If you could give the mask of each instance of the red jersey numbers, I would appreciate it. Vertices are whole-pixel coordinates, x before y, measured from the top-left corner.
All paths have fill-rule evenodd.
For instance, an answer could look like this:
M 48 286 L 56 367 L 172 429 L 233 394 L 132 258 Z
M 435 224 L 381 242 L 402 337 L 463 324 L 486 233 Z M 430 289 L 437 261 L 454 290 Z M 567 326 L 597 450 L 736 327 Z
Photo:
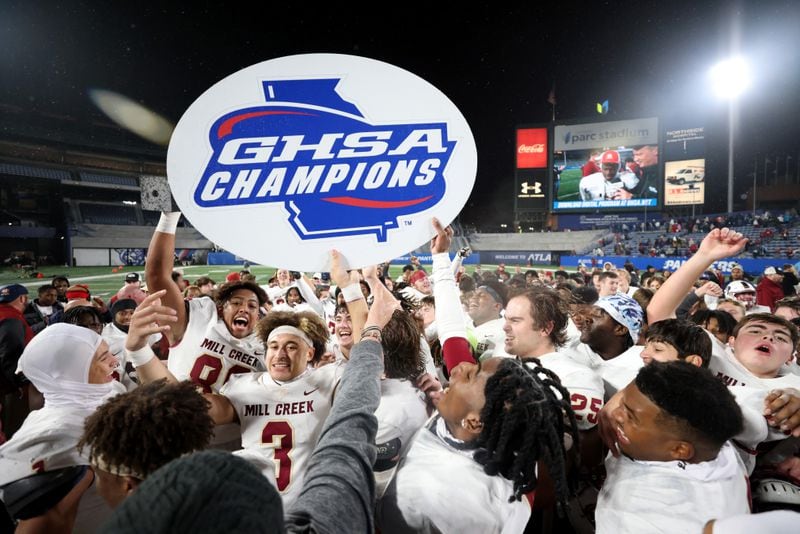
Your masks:
M 293 429 L 289 422 L 285 421 L 270 421 L 264 428 L 262 432 L 262 443 L 267 446 L 273 448 L 274 452 L 274 459 L 276 474 L 276 483 L 278 490 L 282 492 L 287 488 L 291 481 L 292 460 L 290 454 L 293 447 Z
M 590 400 L 584 395 L 576 393 L 573 393 L 570 398 L 572 408 L 575 413 L 576 419 L 580 421 L 585 416 L 587 421 L 592 424 L 596 424 L 599 411 L 602 407 L 603 403 L 602 399 L 592 397 Z
M 202 386 L 203 392 L 208 393 L 217 392 L 230 378 L 232 374 L 251 372 L 250 368 L 234 365 L 224 374 L 224 364 L 221 357 L 209 354 L 205 354 L 197 358 L 189 374 L 189 376 L 192 382 Z M 220 380 L 220 375 L 224 376 L 224 379 Z

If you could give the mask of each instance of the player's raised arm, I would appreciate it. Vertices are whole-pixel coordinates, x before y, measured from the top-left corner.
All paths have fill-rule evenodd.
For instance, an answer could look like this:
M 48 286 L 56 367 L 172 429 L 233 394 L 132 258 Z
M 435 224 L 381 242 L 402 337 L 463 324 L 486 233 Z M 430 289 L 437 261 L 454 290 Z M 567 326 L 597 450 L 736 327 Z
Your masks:
M 432 269 L 433 289 L 436 305 L 435 318 L 440 339 L 446 368 L 448 372 L 461 362 L 475 363 L 466 336 L 466 327 L 461 309 L 459 293 L 450 265 L 449 251 L 453 231 L 451 227 L 443 228 L 439 220 L 433 217 L 432 223 L 437 233 L 432 239 L 430 244 L 433 263 Z
M 160 379 L 165 379 L 172 384 L 178 381 L 164 363 L 156 357 L 152 349 L 147 343 L 148 337 L 155 333 L 167 334 L 177 319 L 176 311 L 172 308 L 161 303 L 161 299 L 166 295 L 166 290 L 161 290 L 147 296 L 137 308 L 132 316 L 125 347 L 128 358 L 136 369 L 140 381 L 143 385 Z M 230 402 L 226 397 L 216 394 L 203 394 L 209 404 L 209 414 L 216 424 L 234 423 L 238 419 L 235 410 Z
M 183 337 L 188 322 L 188 318 L 183 297 L 178 287 L 172 279 L 173 264 L 175 247 L 175 235 L 181 212 L 162 213 L 158 225 L 155 230 L 148 249 L 145 272 L 148 289 L 152 292 L 163 290 L 165 291 L 160 303 L 177 311 L 177 320 L 165 334 L 171 345 L 177 344 Z
M 331 280 L 342 290 L 352 322 L 352 335 L 354 343 L 358 343 L 368 314 L 368 306 L 361 290 L 360 282 L 360 276 L 356 270 L 346 271 L 346 260 L 337 249 L 330 252 L 331 264 Z
M 647 308 L 648 323 L 653 323 L 668 318 L 675 317 L 675 311 L 695 282 L 708 267 L 714 262 L 729 257 L 738 255 L 743 249 L 747 241 L 743 235 L 728 228 L 715 228 L 708 233 L 699 246 L 698 251 L 668 278 L 653 297 Z

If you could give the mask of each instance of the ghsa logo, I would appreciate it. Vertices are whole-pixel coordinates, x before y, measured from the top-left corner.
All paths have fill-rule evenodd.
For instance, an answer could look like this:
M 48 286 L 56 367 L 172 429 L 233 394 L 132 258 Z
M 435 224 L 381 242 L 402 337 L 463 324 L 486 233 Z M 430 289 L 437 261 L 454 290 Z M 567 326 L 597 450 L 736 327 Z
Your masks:
M 302 240 L 349 235 L 375 234 L 378 241 L 386 241 L 387 230 L 398 226 L 398 217 L 420 212 L 437 204 L 444 195 L 446 186 L 443 174 L 457 142 L 448 140 L 447 123 L 407 124 L 370 124 L 355 105 L 342 99 L 334 90 L 340 79 L 262 81 L 266 105 L 236 110 L 218 118 L 208 133 L 213 152 L 194 191 L 193 200 L 201 208 L 272 203 L 283 203 L 290 213 L 289 222 Z

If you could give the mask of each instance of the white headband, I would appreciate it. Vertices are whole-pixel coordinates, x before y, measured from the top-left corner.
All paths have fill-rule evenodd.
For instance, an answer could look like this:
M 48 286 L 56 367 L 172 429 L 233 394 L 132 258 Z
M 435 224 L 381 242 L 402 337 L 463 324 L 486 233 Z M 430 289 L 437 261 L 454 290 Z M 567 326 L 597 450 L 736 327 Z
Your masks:
M 268 336 L 267 343 L 274 339 L 277 335 L 284 334 L 290 334 L 300 338 L 302 340 L 311 348 L 313 349 L 314 345 L 310 338 L 307 335 L 307 334 L 300 329 L 293 326 L 287 325 L 281 325 L 272 330 Z
M 147 477 L 126 466 L 113 466 L 106 461 L 102 455 L 97 455 L 92 458 L 91 462 L 93 466 L 114 475 L 123 477 L 128 476 L 143 480 Z

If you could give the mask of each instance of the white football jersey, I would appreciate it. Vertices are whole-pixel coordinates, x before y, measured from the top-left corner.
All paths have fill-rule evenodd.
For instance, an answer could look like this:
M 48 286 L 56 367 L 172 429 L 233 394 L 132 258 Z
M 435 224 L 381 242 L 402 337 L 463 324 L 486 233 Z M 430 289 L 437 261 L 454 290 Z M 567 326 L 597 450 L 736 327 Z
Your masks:
M 293 380 L 282 383 L 273 380 L 267 372 L 240 374 L 232 377 L 219 393 L 229 398 L 236 411 L 241 425 L 242 447 L 250 454 L 257 452 L 263 454 L 274 467 L 274 480 L 283 500 L 284 509 L 287 510 L 300 493 L 307 465 L 332 405 L 334 392 L 344 367 L 337 362 L 315 369 L 309 368 Z
M 179 381 L 188 379 L 202 387 L 204 392 L 217 393 L 233 374 L 265 371 L 265 349 L 262 342 L 253 334 L 241 339 L 234 338 L 218 315 L 215 302 L 209 297 L 189 300 L 189 321 L 183 337 L 178 345 L 169 348 L 168 369 Z
M 790 372 L 785 366 L 780 369 L 781 374 L 774 378 L 759 378 L 754 375 L 737 360 L 731 348 L 727 347 L 724 351 L 713 350 L 709 366 L 709 369 L 729 387 L 738 386 L 749 386 L 762 389 L 800 388 L 800 376 Z
M 556 350 L 561 353 L 565 354 L 574 361 L 579 364 L 598 372 L 603 364 L 604 361 L 601 356 L 591 350 L 587 344 L 579 342 L 577 344 L 571 347 L 563 346 Z
M 500 475 L 488 476 L 472 456 L 475 449 L 463 448 L 463 443 L 451 437 L 441 418 L 436 413 L 416 435 L 406 456 L 401 462 L 393 481 L 378 506 L 377 520 L 381 534 L 406 533 L 470 533 L 493 534 L 523 532 L 530 517 L 531 509 L 527 498 L 509 503 L 509 498 L 513 493 L 513 483 Z
M 34 474 L 79 465 L 89 465 L 86 449 L 83 455 L 78 453 L 76 446 L 83 432 L 86 417 L 92 413 L 88 410 L 84 411 L 68 407 L 46 406 L 30 413 L 14 436 L 0 447 L 0 486 Z
M 604 390 L 602 377 L 587 367 L 577 363 L 566 354 L 559 352 L 552 352 L 539 357 L 542 366 L 554 372 L 560 378 L 561 384 L 570 392 L 570 402 L 576 418 L 579 430 L 587 430 L 593 428 L 597 423 L 597 417 L 604 403 Z M 527 363 L 529 367 L 534 368 L 534 363 Z
M 634 380 L 639 370 L 643 367 L 644 363 L 641 357 L 641 353 L 644 347 L 640 345 L 636 345 L 631 347 L 623 353 L 613 359 L 603 362 L 599 368 L 599 372 L 602 377 L 605 389 L 605 401 L 609 399 L 618 391 L 624 388 Z
M 504 351 L 505 337 L 506 337 L 503 328 L 505 321 L 502 317 L 497 319 L 485 322 L 478 326 L 472 327 L 476 340 L 476 347 L 475 351 L 480 360 L 492 357 L 511 357 Z
M 745 470 L 739 457 L 729 442 L 724 444 L 716 458 L 710 461 L 693 464 L 680 461 L 661 462 L 632 460 L 623 455 L 615 459 L 610 453 L 605 460 L 607 476 L 598 497 L 595 515 L 597 534 L 685 533 L 702 531 L 706 521 L 750 512 L 749 499 L 749 486 Z
M 581 199 L 585 201 L 598 200 L 608 200 L 612 199 L 618 190 L 624 188 L 628 190 L 632 189 L 638 185 L 639 179 L 635 174 L 628 172 L 619 173 L 611 180 L 606 180 L 601 172 L 597 172 L 582 178 L 579 183 L 579 188 Z
M 375 413 L 378 423 L 376 442 L 378 453 L 374 469 L 376 481 L 376 495 L 379 499 L 384 493 L 394 474 L 399 461 L 406 453 L 416 432 L 423 427 L 428 418 L 427 405 L 425 395 L 409 381 L 396 379 L 383 379 L 381 383 L 381 401 Z

